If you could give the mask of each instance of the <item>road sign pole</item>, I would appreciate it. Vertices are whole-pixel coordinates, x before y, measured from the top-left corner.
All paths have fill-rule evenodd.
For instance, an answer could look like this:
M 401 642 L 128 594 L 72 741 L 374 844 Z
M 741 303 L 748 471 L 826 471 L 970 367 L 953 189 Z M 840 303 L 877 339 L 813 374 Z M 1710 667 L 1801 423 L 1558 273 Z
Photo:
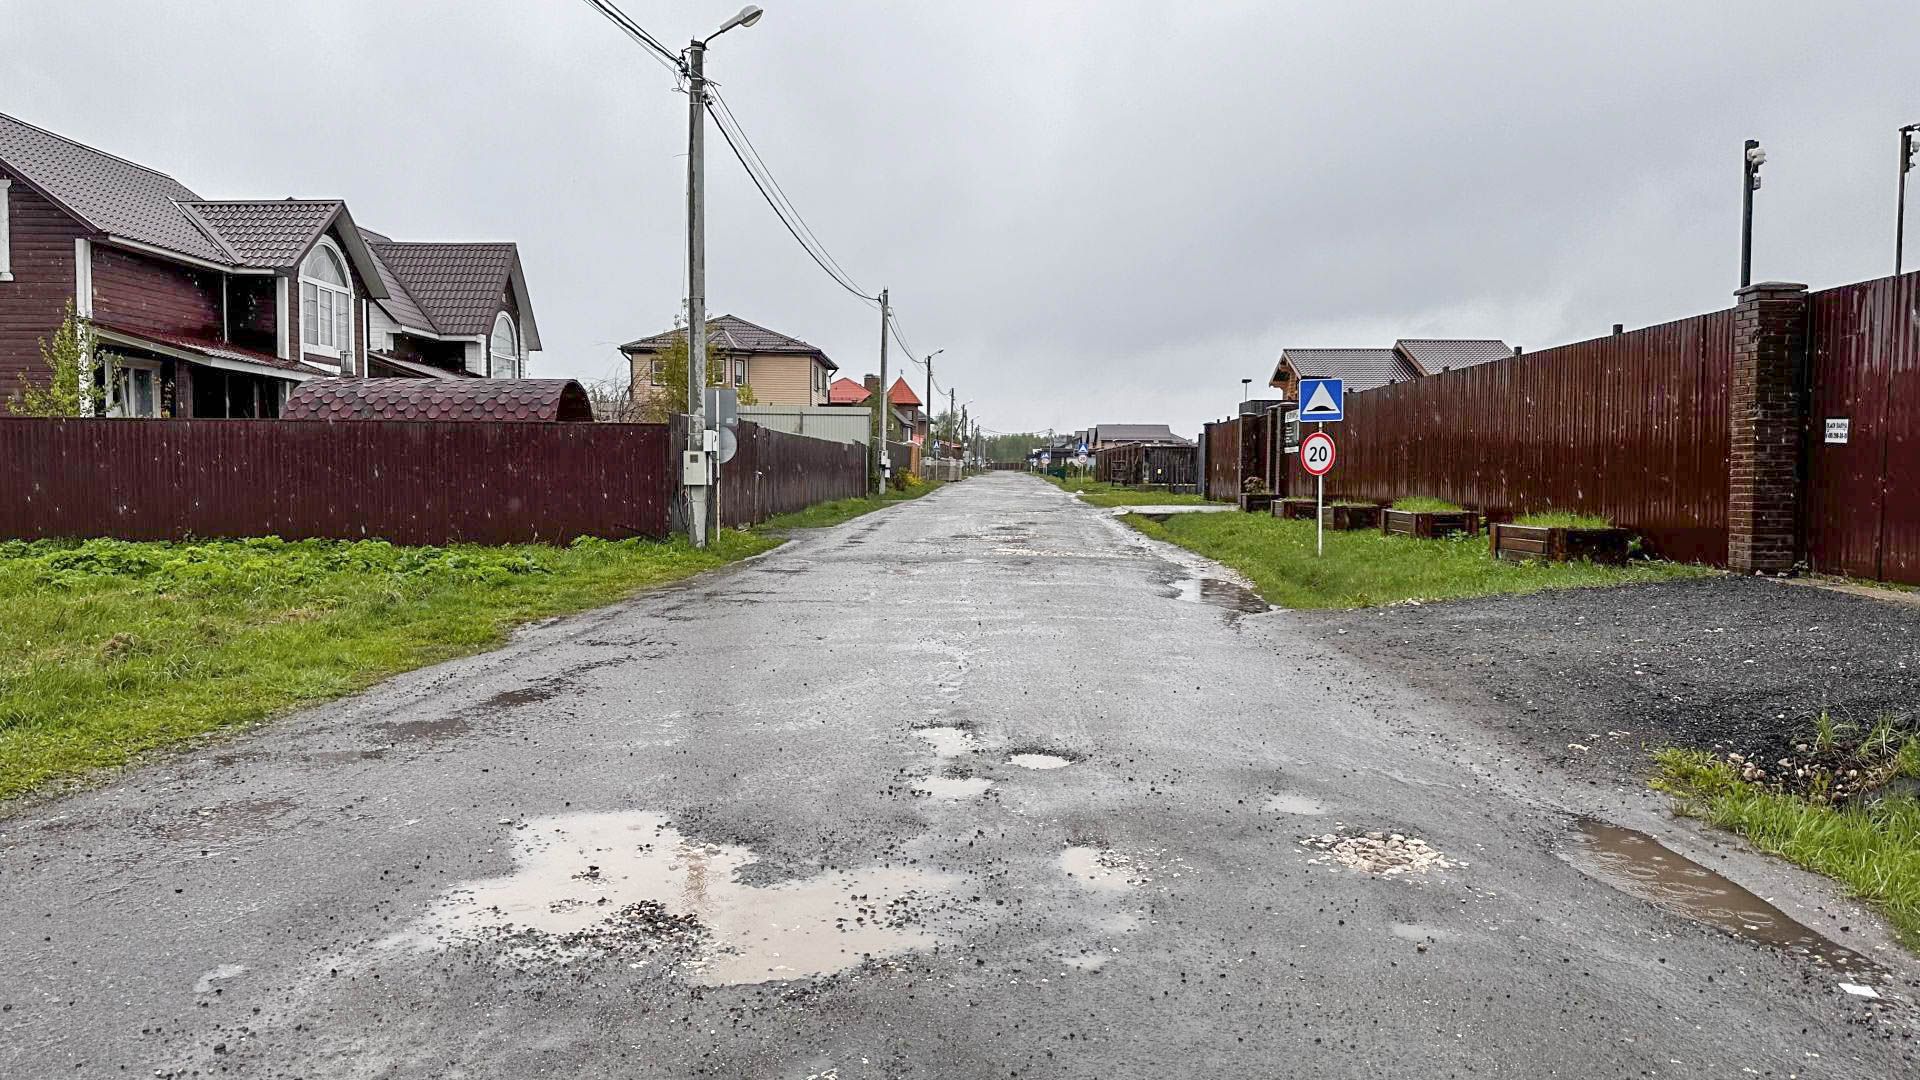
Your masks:
M 1316 558 L 1324 557 L 1324 472 L 1316 477 Z M 1319 424 L 1317 430 L 1324 432 L 1324 424 Z

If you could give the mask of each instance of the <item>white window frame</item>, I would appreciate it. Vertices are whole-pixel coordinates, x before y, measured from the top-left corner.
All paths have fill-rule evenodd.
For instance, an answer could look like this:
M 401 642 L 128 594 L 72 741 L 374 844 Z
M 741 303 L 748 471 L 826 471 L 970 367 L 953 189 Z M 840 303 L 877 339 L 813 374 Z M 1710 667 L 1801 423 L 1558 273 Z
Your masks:
M 157 362 L 136 358 L 117 358 L 109 375 L 107 416 L 115 418 L 160 418 L 162 414 L 161 365 Z M 135 372 L 144 373 L 151 381 L 151 411 L 144 413 L 129 412 L 130 392 Z M 122 388 L 123 381 L 126 391 Z
M 8 282 L 13 280 L 11 269 L 11 242 L 10 197 L 11 178 L 0 177 L 0 282 Z
M 520 361 L 520 336 L 517 324 L 509 312 L 502 311 L 497 314 L 486 340 L 490 360 L 489 369 L 491 378 L 517 378 Z M 500 373 L 497 361 L 500 355 L 494 351 L 494 341 L 498 334 L 503 319 L 505 321 L 515 350 L 507 355 L 512 369 L 506 376 Z
M 300 348 L 302 352 L 339 358 L 351 355 L 354 330 L 352 277 L 350 266 L 342 251 L 330 238 L 322 237 L 302 258 L 299 277 L 300 293 L 299 301 L 301 314 Z M 323 292 L 333 297 L 335 317 L 330 328 L 337 341 L 331 346 L 308 339 L 311 331 L 317 333 L 311 323 L 318 323 L 319 319 L 309 320 L 306 315 L 305 293 L 308 286 L 314 287 L 316 294 L 316 316 L 319 309 L 318 297 Z M 323 249 L 333 256 L 347 284 L 345 288 L 304 275 L 307 262 L 318 256 Z M 339 341 L 342 311 L 344 315 L 345 341 Z
M 734 359 L 733 385 L 736 389 L 743 388 L 748 385 L 748 375 L 749 363 L 747 358 L 739 357 Z

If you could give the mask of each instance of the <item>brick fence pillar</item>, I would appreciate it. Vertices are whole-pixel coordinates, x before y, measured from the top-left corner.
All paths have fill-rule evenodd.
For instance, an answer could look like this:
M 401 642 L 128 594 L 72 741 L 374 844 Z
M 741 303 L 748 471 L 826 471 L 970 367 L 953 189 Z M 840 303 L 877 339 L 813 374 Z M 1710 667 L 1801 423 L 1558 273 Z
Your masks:
M 1780 573 L 1791 569 L 1796 561 L 1798 470 L 1803 413 L 1799 374 L 1806 347 L 1807 287 L 1799 283 L 1763 282 L 1738 290 L 1729 399 L 1730 445 L 1728 501 L 1729 568 L 1738 573 Z

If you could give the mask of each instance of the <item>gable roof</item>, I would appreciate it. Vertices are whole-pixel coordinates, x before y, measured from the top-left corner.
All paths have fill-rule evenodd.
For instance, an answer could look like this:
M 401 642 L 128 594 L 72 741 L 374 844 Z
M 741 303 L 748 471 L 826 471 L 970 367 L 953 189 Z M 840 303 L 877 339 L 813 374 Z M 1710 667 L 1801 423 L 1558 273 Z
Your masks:
M 1324 348 L 1302 349 L 1289 348 L 1282 351 L 1269 385 L 1286 386 L 1279 378 L 1282 363 L 1291 365 L 1298 376 L 1305 378 L 1341 378 L 1345 392 L 1355 392 L 1419 378 L 1424 372 L 1395 349 L 1328 349 Z
M 449 243 L 429 242 L 398 242 L 379 238 L 368 245 L 386 272 L 380 276 L 392 279 L 401 286 L 406 297 L 387 310 L 399 323 L 445 335 L 483 336 L 491 332 L 505 293 L 512 288 L 519 311 L 519 327 L 525 349 L 541 349 L 537 327 L 514 242 Z M 426 325 L 410 319 L 417 313 Z
M 1428 375 L 1456 368 L 1468 367 L 1513 356 L 1513 350 L 1502 341 L 1495 339 L 1399 339 L 1393 347 Z
M 817 347 L 793 337 L 768 329 L 733 315 L 728 314 L 710 318 L 707 323 L 708 338 L 717 347 L 732 352 L 811 355 L 830 370 L 839 370 L 838 366 Z M 686 333 L 684 328 L 675 328 L 620 345 L 622 352 L 649 352 L 662 350 Z
M 890 404 L 897 406 L 903 406 L 922 407 L 923 403 L 906 382 L 904 377 L 899 377 L 890 389 L 888 399 Z
M 861 383 L 849 378 L 842 377 L 833 381 L 829 388 L 829 404 L 859 404 L 869 399 L 870 393 Z
M 0 112 L 0 162 L 79 221 L 98 232 L 206 261 L 228 264 L 232 261 L 228 252 L 181 209 L 179 203 L 198 200 L 200 196 L 168 175 L 91 148 Z
M 1091 429 L 1094 442 L 1112 441 L 1121 442 L 1162 442 L 1185 441 L 1172 433 L 1170 426 L 1163 424 L 1100 424 Z

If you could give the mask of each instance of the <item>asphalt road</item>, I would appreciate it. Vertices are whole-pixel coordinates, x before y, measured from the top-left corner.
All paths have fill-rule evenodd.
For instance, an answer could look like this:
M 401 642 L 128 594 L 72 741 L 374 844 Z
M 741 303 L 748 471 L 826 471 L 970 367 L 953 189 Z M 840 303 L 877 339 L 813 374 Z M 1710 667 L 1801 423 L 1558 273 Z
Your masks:
M 0 1076 L 664 1077 L 1913 1076 L 1912 973 L 1871 920 L 1810 879 L 1666 818 L 1651 795 L 1568 778 L 1522 756 L 1447 702 L 1324 644 L 1316 620 L 1254 606 L 1218 567 L 1156 544 L 1036 480 L 979 478 L 793 543 L 760 559 L 598 612 L 528 630 L 504 650 L 404 676 L 358 697 L 139 769 L 93 791 L 16 808 L 0 822 Z M 1871 978 L 1896 1008 L 1843 993 L 1830 966 L 1700 925 L 1594 876 L 1579 814 L 1646 830 L 1888 969 Z M 1372 830 L 1426 841 L 1425 869 L 1372 874 L 1300 840 Z

